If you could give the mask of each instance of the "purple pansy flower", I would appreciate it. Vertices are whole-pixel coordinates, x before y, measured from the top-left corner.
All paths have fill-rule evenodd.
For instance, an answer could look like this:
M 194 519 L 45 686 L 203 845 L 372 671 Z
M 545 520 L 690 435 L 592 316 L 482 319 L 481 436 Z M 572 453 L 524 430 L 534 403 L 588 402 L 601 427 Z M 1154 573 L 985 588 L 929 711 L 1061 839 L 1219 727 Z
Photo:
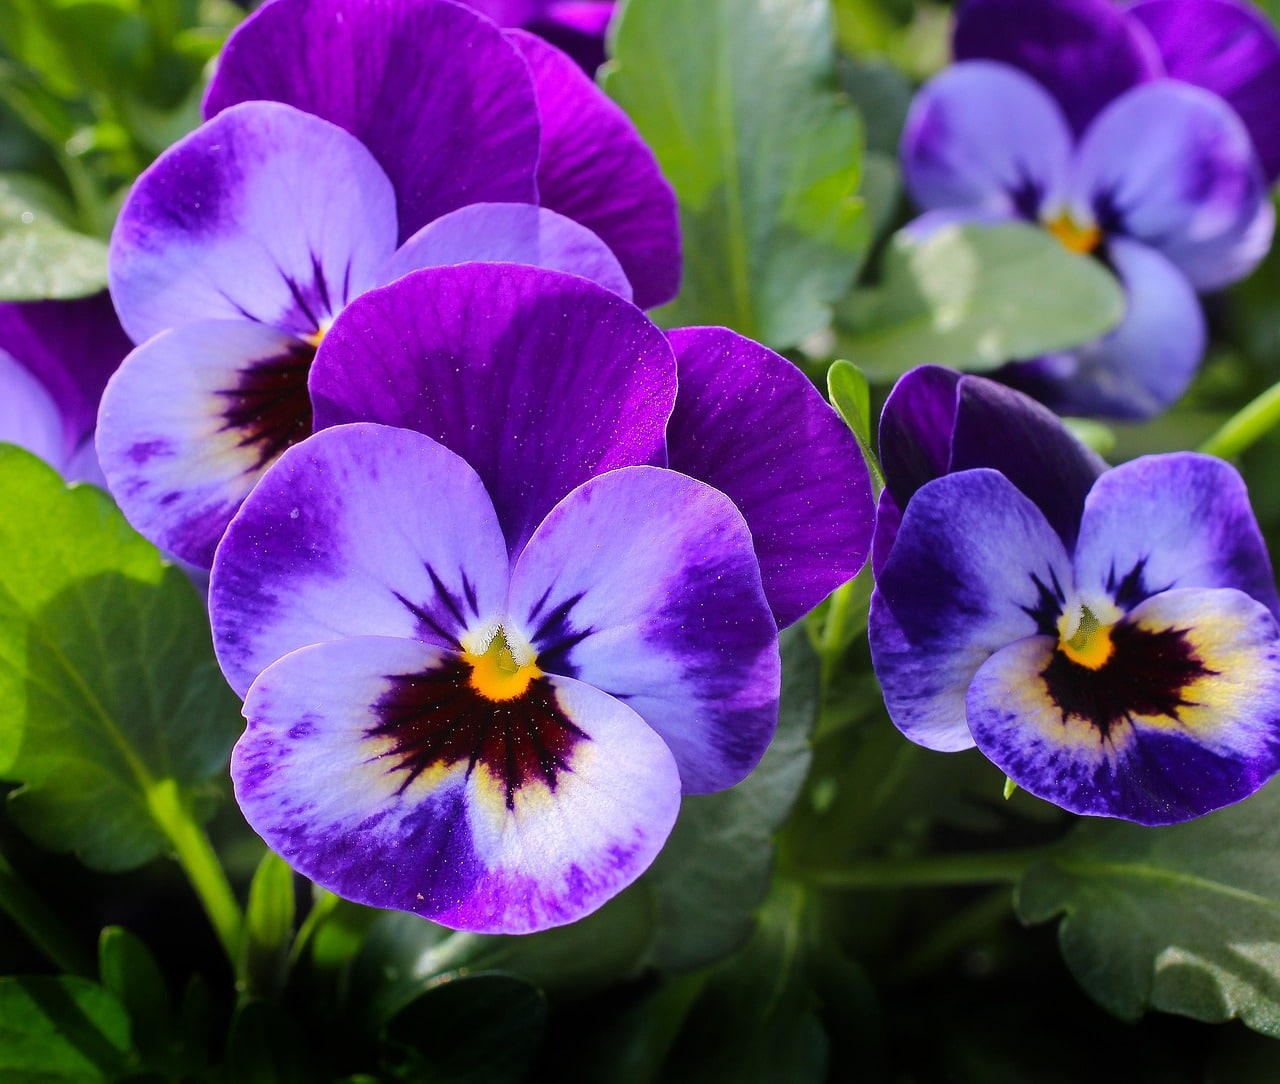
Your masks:
M 17 444 L 41 457 L 70 481 L 87 481 L 104 484 L 94 449 L 93 436 L 99 401 L 106 382 L 131 347 L 106 293 L 79 299 L 0 304 L 0 441 Z
M 617 5 L 614 0 L 465 0 L 469 5 L 501 25 L 525 29 L 550 42 L 572 57 L 588 73 L 594 72 L 605 60 L 605 36 Z
M 926 85 L 914 103 L 903 135 L 902 154 L 908 187 L 926 214 L 909 227 L 919 235 L 947 222 L 1025 218 L 1040 223 L 1074 251 L 1096 255 L 1120 277 L 1129 300 L 1125 318 L 1111 334 L 1078 350 L 1008 366 L 1000 376 L 1062 412 L 1144 418 L 1167 407 L 1186 389 L 1202 358 L 1207 334 L 1194 292 L 1220 288 L 1249 273 L 1269 248 L 1275 217 L 1258 157 L 1270 128 L 1252 132 L 1231 103 L 1220 50 L 1204 50 L 1197 68 L 1173 29 L 1159 39 L 1168 45 L 1170 79 L 1163 77 L 1165 61 L 1145 25 L 1101 0 L 1045 0 L 1012 6 L 1004 0 L 975 0 L 963 8 L 956 27 L 957 64 Z M 1280 54 L 1273 35 L 1258 28 L 1248 48 Z M 1243 110 L 1253 99 L 1255 82 L 1243 77 L 1236 99 Z M 1237 18 L 1237 5 L 1211 0 L 1204 9 Z
M 1070 811 L 1161 825 L 1186 820 L 1248 796 L 1280 768 L 1280 607 L 1267 554 L 1240 476 L 1223 461 L 1192 453 L 1149 456 L 1103 472 L 1045 412 L 1013 392 L 972 376 L 949 381 L 928 368 L 907 373 L 882 418 L 882 455 L 902 512 L 892 535 L 877 539 L 878 575 L 868 623 L 872 657 L 892 720 L 912 741 L 947 752 L 976 745 L 1019 786 Z M 1033 471 L 1021 460 L 1040 443 Z M 1009 448 L 993 437 L 1004 430 L 1014 437 Z

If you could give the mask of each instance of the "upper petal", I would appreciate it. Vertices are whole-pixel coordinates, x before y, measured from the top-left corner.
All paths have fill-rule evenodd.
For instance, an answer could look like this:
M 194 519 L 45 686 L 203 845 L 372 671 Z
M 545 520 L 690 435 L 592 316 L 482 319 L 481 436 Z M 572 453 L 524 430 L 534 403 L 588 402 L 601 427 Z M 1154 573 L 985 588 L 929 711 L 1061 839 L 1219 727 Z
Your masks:
M 535 172 L 539 153 L 539 118 L 527 66 L 494 24 L 458 4 L 412 0 L 274 0 L 250 16 L 229 38 L 204 101 L 207 118 L 238 102 L 259 99 L 282 101 L 339 125 L 366 145 L 394 184 L 400 239 L 409 237 L 430 220 L 473 201 L 536 202 Z
M 512 574 L 509 613 L 538 653 L 538 666 L 548 672 L 578 678 L 627 703 L 662 737 L 674 754 L 685 793 L 702 793 L 728 787 L 744 778 L 763 755 L 777 724 L 780 666 L 777 629 L 766 601 L 748 527 L 727 497 L 703 483 L 669 470 L 632 466 L 593 478 L 565 498 L 545 519 L 519 557 Z
M 1028 76 L 1006 64 L 977 61 L 952 66 L 928 82 L 915 97 L 907 117 L 900 148 L 906 184 L 921 209 L 966 208 L 997 214 L 1036 218 L 1043 203 L 1057 199 L 1067 172 L 1072 139 L 1064 117 L 1051 96 Z
M 722 327 L 675 330 L 669 335 L 677 357 L 679 388 L 667 435 L 669 467 L 707 482 L 732 498 L 750 526 L 768 600 L 780 628 L 794 622 L 860 569 L 866 560 L 874 516 L 869 475 L 855 438 L 807 378 L 792 363 L 764 347 Z
M 18 445 L 42 459 L 57 470 L 62 471 L 73 449 L 69 444 L 62 414 L 52 397 L 36 377 L 4 351 L 0 349 L 0 442 Z
M 507 553 L 490 500 L 475 472 L 455 454 L 417 433 L 364 424 L 329 429 L 288 450 L 260 481 L 231 524 L 213 562 L 209 601 L 215 648 L 227 681 L 242 695 L 263 668 L 301 646 L 351 636 L 399 636 L 454 649 L 464 628 L 478 618 L 500 612 L 507 587 Z
M 396 235 L 394 193 L 380 167 L 356 139 L 324 120 L 274 102 L 250 102 L 225 111 L 170 148 L 138 178 L 122 209 L 111 240 L 109 263 L 111 293 L 125 329 L 139 344 L 162 330 L 198 320 L 245 319 L 265 323 L 297 335 L 315 334 L 354 295 L 373 284 L 376 271 L 394 250 Z
M 580 277 L 515 265 L 471 264 L 419 271 L 362 297 L 342 314 L 321 345 L 310 381 L 318 428 L 349 421 L 375 421 L 425 432 L 466 459 L 485 481 L 514 554 L 559 498 L 594 474 L 623 465 L 665 462 L 664 428 L 675 398 L 675 358 L 665 337 L 634 305 Z
M 1128 15 L 1142 24 L 1154 40 L 1169 76 L 1210 89 L 1228 102 L 1241 117 L 1249 131 L 1268 180 L 1274 181 L 1280 173 L 1280 119 L 1275 106 L 1280 97 L 1280 42 L 1271 23 L 1261 11 L 1238 0 L 1140 0 L 1128 8 Z
M 530 34 L 509 30 L 510 41 L 522 52 L 532 71 L 541 125 L 541 155 L 536 173 L 541 204 L 587 226 L 613 249 L 632 285 L 637 306 L 647 309 L 671 300 L 678 291 L 682 264 L 679 221 L 675 193 L 663 176 L 654 155 L 624 111 L 608 98 L 566 55 Z
M 1009 63 L 1028 73 L 1051 92 L 1065 112 L 1075 133 L 1082 132 L 1101 108 L 1129 88 L 1162 73 L 1161 57 L 1144 29 L 1108 0 L 968 0 L 959 7 L 953 37 L 953 54 L 957 60 L 989 59 Z
M 1160 251 L 1200 290 L 1215 289 L 1247 275 L 1269 250 L 1275 214 L 1246 128 L 1229 106 L 1211 92 L 1170 80 L 1160 80 L 1131 90 L 1105 109 L 1086 132 L 1078 150 L 1072 182 L 1077 201 L 1087 202 L 1104 232 L 1130 236 Z

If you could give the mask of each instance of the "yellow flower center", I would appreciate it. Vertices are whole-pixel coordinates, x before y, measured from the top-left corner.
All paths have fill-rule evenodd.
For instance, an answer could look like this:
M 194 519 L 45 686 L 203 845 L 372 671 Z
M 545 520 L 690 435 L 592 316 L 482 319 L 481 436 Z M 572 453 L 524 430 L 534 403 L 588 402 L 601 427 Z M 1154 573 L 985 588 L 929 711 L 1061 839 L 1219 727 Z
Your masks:
M 1076 222 L 1069 213 L 1063 213 L 1044 222 L 1045 229 L 1067 249 L 1078 254 L 1086 255 L 1094 251 L 1102 240 L 1102 232 L 1096 224 L 1082 225 Z
M 530 653 L 530 658 L 523 662 L 517 659 L 503 630 L 499 627 L 492 638 L 479 653 L 463 650 L 462 657 L 472 668 L 469 685 L 481 695 L 492 701 L 504 701 L 514 699 L 524 694 L 532 681 L 544 673 L 536 666 L 536 657 Z
M 1064 613 L 1058 621 L 1059 649 L 1073 662 L 1088 669 L 1097 670 L 1107 663 L 1114 651 L 1111 633 L 1112 625 L 1101 623 L 1090 608 L 1082 605 L 1078 614 Z

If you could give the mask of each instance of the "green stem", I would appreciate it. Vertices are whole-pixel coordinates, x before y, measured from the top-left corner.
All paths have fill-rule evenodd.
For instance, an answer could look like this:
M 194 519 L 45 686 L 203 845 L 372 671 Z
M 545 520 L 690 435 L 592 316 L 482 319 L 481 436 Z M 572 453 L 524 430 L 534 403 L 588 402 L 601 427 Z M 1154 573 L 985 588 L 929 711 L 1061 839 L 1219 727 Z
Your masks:
M 1280 424 L 1280 383 L 1276 383 L 1258 396 L 1225 422 L 1199 449 L 1203 453 L 1226 459 L 1236 458 L 1254 443 Z
M 847 869 L 814 871 L 805 878 L 815 885 L 836 888 L 891 888 L 1015 883 L 1028 868 L 1048 853 L 1048 848 L 1038 847 L 1000 852 L 978 852 L 915 858 L 870 860 Z
M 238 967 L 243 915 L 220 861 L 208 837 L 196 820 L 189 804 L 174 780 L 162 780 L 148 788 L 148 801 L 154 817 L 163 828 L 174 848 L 178 862 L 182 866 L 202 905 L 234 970 Z
M 299 928 L 289 954 L 288 967 L 291 972 L 297 965 L 311 939 L 323 924 L 333 913 L 339 902 L 339 897 L 317 887 L 310 911 Z
M 94 965 L 68 931 L 17 875 L 4 856 L 0 854 L 0 908 L 27 936 L 36 947 L 63 972 L 83 976 L 93 976 Z

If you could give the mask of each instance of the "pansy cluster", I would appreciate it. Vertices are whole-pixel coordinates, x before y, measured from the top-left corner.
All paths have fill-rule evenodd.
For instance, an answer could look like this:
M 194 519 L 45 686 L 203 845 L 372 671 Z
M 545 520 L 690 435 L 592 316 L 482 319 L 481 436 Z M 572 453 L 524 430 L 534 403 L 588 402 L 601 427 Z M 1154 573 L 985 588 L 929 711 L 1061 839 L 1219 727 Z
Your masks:
M 1217 290 L 1249 274 L 1269 248 L 1275 221 L 1267 186 L 1280 174 L 1280 40 L 1264 15 L 1235 0 L 1143 0 L 1121 7 L 1104 0 L 967 0 L 957 14 L 953 40 L 956 63 L 926 85 L 912 105 L 900 146 L 904 172 L 912 196 L 925 214 L 909 227 L 919 235 L 951 222 L 1021 219 L 1039 223 L 1072 250 L 1098 258 L 1121 279 L 1128 307 L 1120 325 L 1102 339 L 1074 351 L 1013 363 L 999 375 L 1062 413 L 1137 418 L 1162 412 L 1184 392 L 1203 358 L 1207 333 L 1195 292 Z
M 572 921 L 618 892 L 650 864 L 672 827 L 682 794 L 720 790 L 745 778 L 763 754 L 778 721 L 779 633 L 860 569 L 869 548 L 873 516 L 870 482 L 853 436 L 806 378 L 786 360 L 724 328 L 661 332 L 641 310 L 674 294 L 680 264 L 673 196 L 631 124 L 562 53 L 447 0 L 275 0 L 245 22 L 228 43 L 205 103 L 210 120 L 159 158 L 129 193 L 111 243 L 111 288 L 125 328 L 138 342 L 103 396 L 97 444 L 112 492 L 142 534 L 211 571 L 209 606 L 217 655 L 249 722 L 231 760 L 237 798 L 250 824 L 300 872 L 353 901 L 416 912 L 460 929 L 523 932 Z

